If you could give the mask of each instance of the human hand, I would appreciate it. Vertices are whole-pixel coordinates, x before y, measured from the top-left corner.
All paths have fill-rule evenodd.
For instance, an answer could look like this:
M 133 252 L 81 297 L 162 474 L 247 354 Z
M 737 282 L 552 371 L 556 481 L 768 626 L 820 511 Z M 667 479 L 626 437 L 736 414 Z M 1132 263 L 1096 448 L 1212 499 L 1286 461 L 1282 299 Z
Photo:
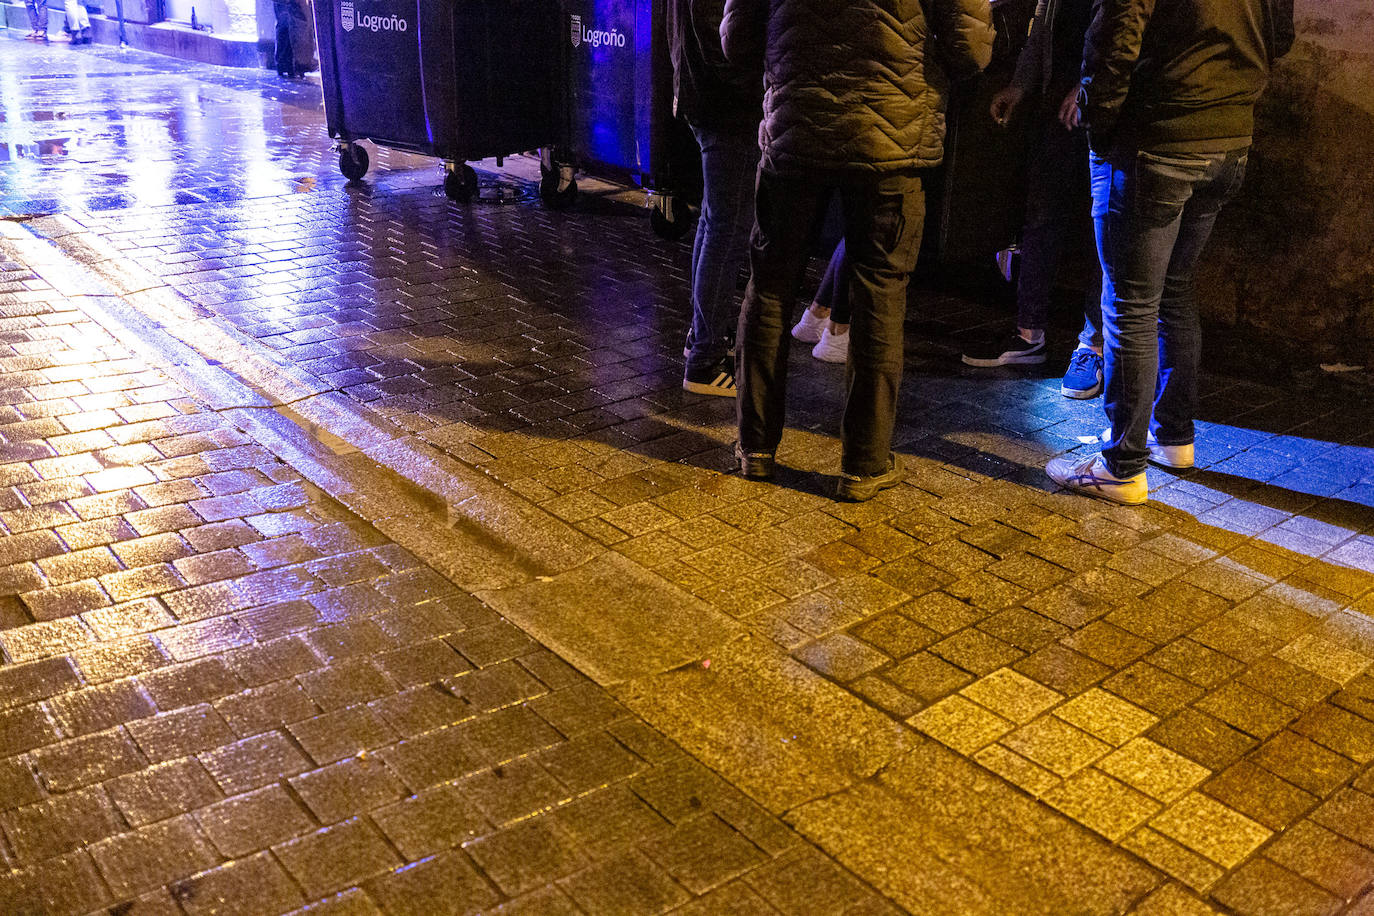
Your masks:
M 1009 85 L 994 95 L 990 107 L 990 115 L 999 126 L 1006 126 L 1014 112 L 1024 98 L 1025 94 L 1024 90 L 1014 85 Z
M 1066 96 L 1062 102 L 1058 112 L 1058 119 L 1066 129 L 1071 131 L 1079 126 L 1081 122 L 1081 115 L 1078 105 L 1078 88 L 1076 84 Z

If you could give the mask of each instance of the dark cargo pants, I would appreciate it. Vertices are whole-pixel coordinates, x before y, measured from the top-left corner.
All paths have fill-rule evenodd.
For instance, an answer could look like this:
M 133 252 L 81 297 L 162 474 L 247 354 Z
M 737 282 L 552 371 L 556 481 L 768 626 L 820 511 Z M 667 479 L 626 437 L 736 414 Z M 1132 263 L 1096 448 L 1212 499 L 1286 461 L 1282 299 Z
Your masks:
M 779 175 L 762 168 L 757 179 L 755 225 L 751 241 L 751 276 L 740 318 L 737 357 L 739 441 L 746 452 L 774 452 L 780 442 L 785 418 L 786 379 L 792 317 L 801 288 L 813 237 L 832 196 L 839 195 L 850 271 L 852 307 L 846 400 L 842 425 L 842 469 L 849 474 L 871 477 L 887 470 L 903 364 L 903 329 L 908 281 L 919 251 L 924 215 L 923 183 L 920 170 L 880 173 L 850 171 Z

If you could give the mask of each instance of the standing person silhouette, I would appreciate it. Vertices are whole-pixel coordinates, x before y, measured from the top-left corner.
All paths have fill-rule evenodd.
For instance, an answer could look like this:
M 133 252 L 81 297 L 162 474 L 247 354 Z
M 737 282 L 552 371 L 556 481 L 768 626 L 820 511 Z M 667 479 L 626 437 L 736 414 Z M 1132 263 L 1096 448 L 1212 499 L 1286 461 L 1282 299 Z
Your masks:
M 764 116 L 760 131 L 761 160 L 755 199 L 756 219 L 751 241 L 751 274 L 740 321 L 737 363 L 740 382 L 737 453 L 744 475 L 762 479 L 772 475 L 784 424 L 790 324 L 814 231 L 832 196 L 840 197 L 851 286 L 851 319 L 838 498 L 861 502 L 900 482 L 904 471 L 890 447 L 903 364 L 903 330 L 908 279 L 918 255 L 924 214 L 923 169 L 941 162 L 949 78 L 974 74 L 991 60 L 993 33 L 987 0 L 727 0 L 722 32 L 727 59 L 764 68 Z

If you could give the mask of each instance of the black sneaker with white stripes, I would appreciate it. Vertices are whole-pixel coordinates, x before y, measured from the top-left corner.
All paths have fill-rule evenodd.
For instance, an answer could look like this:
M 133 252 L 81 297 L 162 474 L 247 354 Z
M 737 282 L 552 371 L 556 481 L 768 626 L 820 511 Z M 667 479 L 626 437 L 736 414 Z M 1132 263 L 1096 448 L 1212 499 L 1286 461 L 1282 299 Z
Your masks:
M 1046 346 L 1043 338 L 1037 342 L 1026 341 L 1019 333 L 1014 333 L 1006 337 L 971 348 L 962 355 L 963 363 L 970 366 L 988 368 L 1011 365 L 1036 365 L 1044 363 L 1046 358 Z
M 694 372 L 689 368 L 684 378 L 683 385 L 684 390 L 698 394 L 731 397 L 737 396 L 733 361 L 727 357 L 720 360 L 704 372 Z

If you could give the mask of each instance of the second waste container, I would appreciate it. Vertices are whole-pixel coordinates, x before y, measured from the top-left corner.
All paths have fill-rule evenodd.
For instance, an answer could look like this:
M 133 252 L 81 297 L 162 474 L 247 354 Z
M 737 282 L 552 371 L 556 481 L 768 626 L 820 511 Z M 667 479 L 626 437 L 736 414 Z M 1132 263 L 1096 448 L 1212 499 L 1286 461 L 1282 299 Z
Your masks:
M 666 0 L 561 0 L 567 61 L 568 124 L 561 153 L 589 171 L 632 180 L 649 192 L 650 217 L 658 234 L 675 238 L 689 228 L 687 199 L 699 194 L 700 176 L 699 154 L 689 129 L 672 112 L 672 68 L 667 41 Z
M 315 0 L 315 17 L 328 131 L 339 143 L 341 172 L 352 181 L 361 178 L 368 168 L 368 156 L 357 140 L 441 158 L 446 162 L 445 191 L 451 199 L 468 200 L 476 193 L 476 174 L 465 162 L 554 145 L 564 133 L 565 42 L 559 0 Z

